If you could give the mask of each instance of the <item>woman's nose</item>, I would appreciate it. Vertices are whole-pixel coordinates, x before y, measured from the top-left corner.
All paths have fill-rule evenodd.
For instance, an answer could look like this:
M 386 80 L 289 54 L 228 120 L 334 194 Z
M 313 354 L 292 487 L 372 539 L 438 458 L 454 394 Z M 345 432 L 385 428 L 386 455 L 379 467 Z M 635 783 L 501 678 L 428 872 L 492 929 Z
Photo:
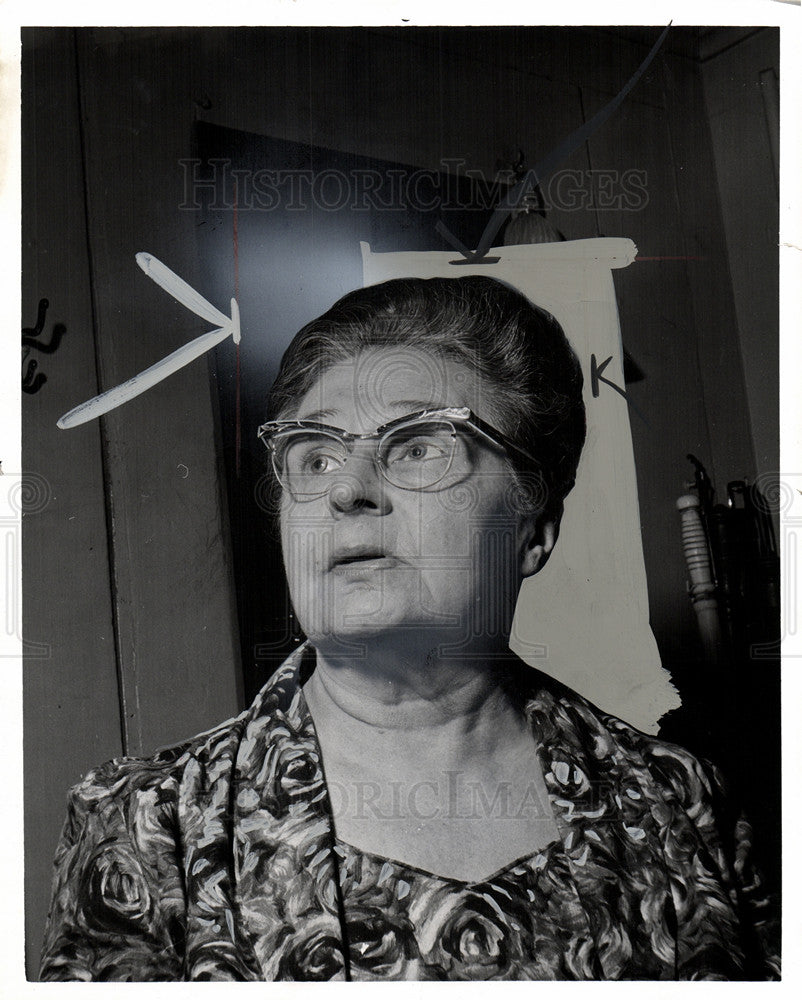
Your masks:
M 391 506 L 386 489 L 387 484 L 376 465 L 373 455 L 368 452 L 362 454 L 351 454 L 340 472 L 335 476 L 328 493 L 328 501 L 331 508 L 337 514 L 359 513 L 382 514 L 390 512 Z

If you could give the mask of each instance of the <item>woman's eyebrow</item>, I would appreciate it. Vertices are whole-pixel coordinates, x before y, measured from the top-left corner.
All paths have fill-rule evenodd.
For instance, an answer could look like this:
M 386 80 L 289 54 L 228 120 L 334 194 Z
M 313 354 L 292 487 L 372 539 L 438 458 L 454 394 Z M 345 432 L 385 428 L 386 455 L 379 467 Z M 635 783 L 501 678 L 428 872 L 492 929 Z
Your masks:
M 312 412 L 306 415 L 296 417 L 295 419 L 299 420 L 315 422 L 324 422 L 335 417 L 337 411 L 329 409 L 321 409 Z
M 416 399 L 395 400 L 387 405 L 389 409 L 401 411 L 401 415 L 426 410 L 441 409 L 448 405 L 437 401 Z M 339 411 L 330 409 L 319 409 L 305 415 L 301 415 L 294 419 L 313 422 L 324 422 L 337 418 Z
M 449 405 L 438 401 L 414 399 L 406 399 L 402 400 L 394 401 L 390 406 L 395 409 L 404 410 L 408 412 L 415 412 L 423 410 L 441 409 Z

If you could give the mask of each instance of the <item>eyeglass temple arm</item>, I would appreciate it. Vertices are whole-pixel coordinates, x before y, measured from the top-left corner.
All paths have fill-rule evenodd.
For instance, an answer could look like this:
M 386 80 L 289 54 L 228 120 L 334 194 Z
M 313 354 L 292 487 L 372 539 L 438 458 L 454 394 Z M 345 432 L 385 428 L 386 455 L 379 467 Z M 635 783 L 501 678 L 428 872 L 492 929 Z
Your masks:
M 508 437 L 481 419 L 471 412 L 467 422 L 484 437 L 497 446 L 500 445 L 506 449 L 517 453 L 536 465 L 539 464 L 536 458 L 527 451 L 516 444 Z

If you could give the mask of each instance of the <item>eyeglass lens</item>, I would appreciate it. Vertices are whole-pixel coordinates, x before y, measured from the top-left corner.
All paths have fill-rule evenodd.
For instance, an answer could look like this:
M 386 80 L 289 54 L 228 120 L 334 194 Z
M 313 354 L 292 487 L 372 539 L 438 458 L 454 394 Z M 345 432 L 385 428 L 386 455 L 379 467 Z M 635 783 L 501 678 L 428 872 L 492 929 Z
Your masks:
M 375 459 L 384 477 L 392 484 L 404 489 L 421 490 L 437 484 L 449 471 L 457 453 L 466 454 L 464 449 L 457 449 L 457 434 L 453 424 L 446 421 L 424 421 L 401 426 L 385 434 L 375 446 Z M 343 468 L 354 447 L 337 435 L 329 432 L 297 428 L 281 432 L 274 437 L 274 465 L 282 485 L 295 497 L 321 496 L 327 492 L 335 475 Z

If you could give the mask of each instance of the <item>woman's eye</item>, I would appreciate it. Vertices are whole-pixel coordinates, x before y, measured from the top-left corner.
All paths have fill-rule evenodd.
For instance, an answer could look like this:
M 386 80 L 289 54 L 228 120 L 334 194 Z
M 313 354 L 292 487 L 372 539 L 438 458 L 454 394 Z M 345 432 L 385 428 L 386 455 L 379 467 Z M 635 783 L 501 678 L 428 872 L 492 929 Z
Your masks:
M 416 460 L 422 460 L 431 455 L 434 450 L 431 445 L 420 443 L 415 443 L 417 444 L 410 445 L 407 450 L 407 457 Z
M 441 459 L 448 455 L 448 447 L 436 440 L 426 439 L 415 439 L 398 445 L 392 449 L 388 457 L 390 463 L 396 463 L 401 461 L 420 462 Z
M 327 471 L 330 464 L 330 460 L 327 456 L 319 455 L 308 461 L 307 466 L 308 471 L 315 473 L 323 473 Z
M 317 451 L 305 455 L 301 464 L 301 470 L 304 474 L 311 475 L 325 475 L 342 467 L 343 463 L 342 457 L 331 452 Z

